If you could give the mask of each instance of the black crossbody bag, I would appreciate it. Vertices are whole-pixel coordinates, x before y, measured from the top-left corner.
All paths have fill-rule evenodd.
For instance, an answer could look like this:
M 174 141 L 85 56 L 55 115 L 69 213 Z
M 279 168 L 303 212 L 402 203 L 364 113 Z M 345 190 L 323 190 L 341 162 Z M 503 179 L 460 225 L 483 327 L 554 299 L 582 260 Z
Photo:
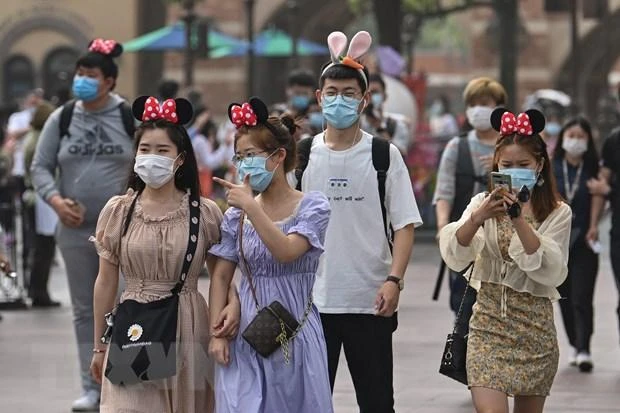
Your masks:
M 282 347 L 285 361 L 288 364 L 290 360 L 290 351 L 288 346 L 289 342 L 295 338 L 307 319 L 312 308 L 312 296 L 311 293 L 301 323 L 297 321 L 294 317 L 279 301 L 275 300 L 267 306 L 261 309 L 258 300 L 255 288 L 253 284 L 252 277 L 243 250 L 243 225 L 245 218 L 245 214 L 241 213 L 239 225 L 238 243 L 240 262 L 244 267 L 246 275 L 257 311 L 257 315 L 249 324 L 242 334 L 242 336 L 258 354 L 266 358 L 276 351 L 278 348 Z
M 183 287 L 196 251 L 199 231 L 200 207 L 197 197 L 191 196 L 189 204 L 190 219 L 188 245 L 179 280 L 171 290 L 169 296 L 152 302 L 142 303 L 128 299 L 119 304 L 113 312 L 106 314 L 108 329 L 102 338 L 103 342 L 109 342 L 108 357 L 104 375 L 115 385 L 126 385 L 176 376 L 176 361 L 179 294 Z
M 471 270 L 467 281 L 467 285 L 462 298 L 457 314 L 452 333 L 448 335 L 445 346 L 439 370 L 439 373 L 444 375 L 466 385 L 468 385 L 466 365 L 467 343 L 467 336 L 458 330 L 462 316 L 462 312 L 465 298 L 470 287 L 470 283 L 474 267 L 474 263 L 470 264 Z M 464 272 L 468 271 L 465 268 Z

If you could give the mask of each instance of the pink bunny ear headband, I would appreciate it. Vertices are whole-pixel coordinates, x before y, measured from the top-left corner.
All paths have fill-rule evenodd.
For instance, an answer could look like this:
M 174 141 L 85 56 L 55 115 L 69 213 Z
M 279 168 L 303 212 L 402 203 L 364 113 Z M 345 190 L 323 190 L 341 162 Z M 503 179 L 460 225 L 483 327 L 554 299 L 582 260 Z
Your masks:
M 344 65 L 357 70 L 361 73 L 366 85 L 368 85 L 368 80 L 363 70 L 364 66 L 357 60 L 364 55 L 370 48 L 372 43 L 372 39 L 369 33 L 365 31 L 360 31 L 352 38 L 346 55 L 342 55 L 347 45 L 348 41 L 347 36 L 343 33 L 339 31 L 335 31 L 330 34 L 327 39 L 328 47 L 330 51 L 332 63 L 323 70 L 322 75 L 333 66 L 338 65 Z

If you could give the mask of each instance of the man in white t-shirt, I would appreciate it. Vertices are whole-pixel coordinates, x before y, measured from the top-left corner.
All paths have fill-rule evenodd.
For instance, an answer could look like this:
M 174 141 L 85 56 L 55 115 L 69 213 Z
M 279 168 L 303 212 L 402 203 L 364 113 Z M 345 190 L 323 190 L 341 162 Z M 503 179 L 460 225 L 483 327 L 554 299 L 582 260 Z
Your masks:
M 392 253 L 386 236 L 378 186 L 378 177 L 373 162 L 373 137 L 360 129 L 360 115 L 369 102 L 368 85 L 368 71 L 333 62 L 323 70 L 317 95 L 327 126 L 326 131 L 312 138 L 307 165 L 298 171 L 303 192 L 318 190 L 327 194 L 331 207 L 331 216 L 325 239 L 325 251 L 321 260 L 314 289 L 314 302 L 320 311 L 327 345 L 330 380 L 333 389 L 340 352 L 343 347 L 355 388 L 360 411 L 366 413 L 387 413 L 394 412 L 392 335 L 397 325 L 396 313 L 400 292 L 404 285 L 403 277 L 409 261 L 414 239 L 414 226 L 422 225 L 407 169 L 399 151 L 394 145 L 383 142 L 389 150 L 389 165 L 385 185 L 385 204 L 387 218 L 394 232 Z

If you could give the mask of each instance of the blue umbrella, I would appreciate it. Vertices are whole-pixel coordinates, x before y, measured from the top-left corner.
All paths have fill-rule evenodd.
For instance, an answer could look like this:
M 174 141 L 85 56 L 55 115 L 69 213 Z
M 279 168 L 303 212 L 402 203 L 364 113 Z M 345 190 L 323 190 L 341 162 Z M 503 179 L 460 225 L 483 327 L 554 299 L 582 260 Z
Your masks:
M 286 57 L 293 55 L 293 41 L 292 37 L 283 31 L 276 29 L 268 29 L 259 34 L 254 41 L 254 52 L 256 56 L 275 57 Z M 317 43 L 301 38 L 297 40 L 297 53 L 299 56 L 322 55 L 329 55 L 329 51 L 327 47 Z M 247 43 L 243 45 L 230 47 L 223 47 L 215 51 L 210 55 L 213 57 L 218 57 L 241 56 L 247 54 L 249 45 L 248 47 Z
M 179 22 L 172 25 L 161 28 L 128 41 L 123 44 L 124 51 L 128 52 L 147 51 L 180 50 L 186 47 L 185 23 Z M 210 29 L 208 35 L 208 45 L 211 50 L 217 50 L 223 47 L 229 48 L 234 47 L 244 47 L 248 42 L 222 33 L 215 30 Z M 197 43 L 197 37 L 194 32 L 193 39 L 194 46 Z

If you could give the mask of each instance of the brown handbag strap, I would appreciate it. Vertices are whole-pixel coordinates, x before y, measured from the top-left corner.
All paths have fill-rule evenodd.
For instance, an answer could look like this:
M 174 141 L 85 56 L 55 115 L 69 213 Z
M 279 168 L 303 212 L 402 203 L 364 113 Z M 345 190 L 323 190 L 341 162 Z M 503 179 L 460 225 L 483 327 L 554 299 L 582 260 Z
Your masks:
M 239 219 L 238 236 L 239 262 L 245 268 L 242 268 L 242 273 L 244 273 L 248 279 L 249 284 L 252 295 L 255 302 L 256 307 L 257 311 L 260 310 L 260 306 L 257 297 L 256 291 L 253 282 L 250 270 L 245 257 L 243 246 L 243 233 L 245 217 L 245 212 L 241 210 L 241 214 Z

